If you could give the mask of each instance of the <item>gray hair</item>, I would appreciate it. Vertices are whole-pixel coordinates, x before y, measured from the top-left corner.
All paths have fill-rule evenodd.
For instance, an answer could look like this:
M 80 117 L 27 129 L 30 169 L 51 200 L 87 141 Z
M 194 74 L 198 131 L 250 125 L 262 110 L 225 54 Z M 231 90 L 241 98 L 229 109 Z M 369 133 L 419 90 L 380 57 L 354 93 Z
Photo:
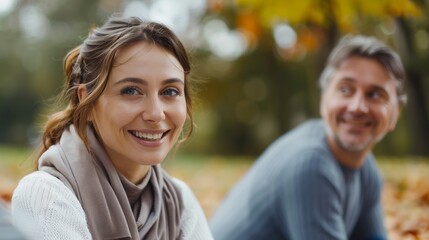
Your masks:
M 403 107 L 407 101 L 407 97 L 405 91 L 405 87 L 406 75 L 404 67 L 398 54 L 390 48 L 380 41 L 373 37 L 359 36 L 345 36 L 332 51 L 328 59 L 328 61 L 319 79 L 319 85 L 323 91 L 326 89 L 330 82 L 335 71 L 343 61 L 354 56 L 359 56 L 374 59 L 384 66 L 384 67 L 388 72 L 396 81 L 398 100 Z

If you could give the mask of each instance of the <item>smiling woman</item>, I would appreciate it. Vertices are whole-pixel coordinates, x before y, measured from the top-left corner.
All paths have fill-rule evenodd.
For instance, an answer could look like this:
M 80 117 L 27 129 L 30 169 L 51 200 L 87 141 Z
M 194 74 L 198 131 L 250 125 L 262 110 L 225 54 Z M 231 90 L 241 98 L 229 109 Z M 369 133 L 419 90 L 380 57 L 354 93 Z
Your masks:
M 16 189 L 12 199 L 12 212 L 15 221 L 23 232 L 33 239 L 212 239 L 204 214 L 194 195 L 184 182 L 171 177 L 161 168 L 160 164 L 178 141 L 184 127 L 188 121 L 186 137 L 191 134 L 193 125 L 189 78 L 190 65 L 185 48 L 173 32 L 163 25 L 152 22 L 145 22 L 138 18 L 112 17 L 102 26 L 92 31 L 82 44 L 68 53 L 64 61 L 66 80 L 63 97 L 69 102 L 65 109 L 52 115 L 46 123 L 36 171 L 23 178 Z
M 119 53 L 111 70 L 106 88 L 95 104 L 91 116 L 96 131 L 103 140 L 105 148 L 114 166 L 129 179 L 136 183 L 140 182 L 151 166 L 161 162 L 176 143 L 186 119 L 185 80 L 185 73 L 178 60 L 165 50 L 150 43 L 140 42 L 124 48 Z M 80 88 L 82 95 L 86 95 L 86 90 L 84 84 Z

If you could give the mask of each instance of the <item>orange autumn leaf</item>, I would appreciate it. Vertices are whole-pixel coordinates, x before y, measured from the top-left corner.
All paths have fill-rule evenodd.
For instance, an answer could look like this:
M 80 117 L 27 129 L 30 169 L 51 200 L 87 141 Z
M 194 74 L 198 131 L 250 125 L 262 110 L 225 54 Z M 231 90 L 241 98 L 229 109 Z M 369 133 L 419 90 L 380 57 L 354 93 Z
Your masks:
M 260 25 L 255 14 L 250 11 L 243 10 L 238 12 L 238 17 L 237 15 L 236 23 L 237 29 L 243 32 L 247 38 L 248 41 L 250 45 L 252 45 L 256 43 L 260 36 L 262 32 L 261 26 Z

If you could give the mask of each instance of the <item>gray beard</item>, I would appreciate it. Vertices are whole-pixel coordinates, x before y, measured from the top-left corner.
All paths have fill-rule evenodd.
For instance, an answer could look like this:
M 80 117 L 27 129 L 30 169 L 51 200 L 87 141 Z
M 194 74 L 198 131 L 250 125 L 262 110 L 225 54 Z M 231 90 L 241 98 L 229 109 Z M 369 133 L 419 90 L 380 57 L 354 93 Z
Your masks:
M 332 136 L 337 145 L 342 149 L 349 152 L 358 153 L 367 150 L 370 146 L 371 143 L 351 144 L 347 144 L 342 141 L 341 140 L 338 135 L 339 134 L 334 133 L 328 124 L 326 124 L 325 130 L 327 135 L 330 136 Z M 385 135 L 381 135 L 376 141 L 377 144 L 384 136 Z
M 357 153 L 366 150 L 368 147 L 369 143 L 355 144 L 347 144 L 342 141 L 341 140 L 337 134 L 334 134 L 334 138 L 336 143 L 344 150 Z

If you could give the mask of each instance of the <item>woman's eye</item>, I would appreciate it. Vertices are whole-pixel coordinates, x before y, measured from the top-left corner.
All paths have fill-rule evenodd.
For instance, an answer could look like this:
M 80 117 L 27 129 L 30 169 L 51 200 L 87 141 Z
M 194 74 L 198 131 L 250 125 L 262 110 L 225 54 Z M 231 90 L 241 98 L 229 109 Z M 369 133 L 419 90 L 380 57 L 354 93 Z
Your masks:
M 121 90 L 121 94 L 126 95 L 136 95 L 140 94 L 138 90 L 136 88 L 132 87 L 127 87 Z
M 180 95 L 180 92 L 177 90 L 173 88 L 169 88 L 165 90 L 162 93 L 162 95 L 171 96 L 175 96 Z

